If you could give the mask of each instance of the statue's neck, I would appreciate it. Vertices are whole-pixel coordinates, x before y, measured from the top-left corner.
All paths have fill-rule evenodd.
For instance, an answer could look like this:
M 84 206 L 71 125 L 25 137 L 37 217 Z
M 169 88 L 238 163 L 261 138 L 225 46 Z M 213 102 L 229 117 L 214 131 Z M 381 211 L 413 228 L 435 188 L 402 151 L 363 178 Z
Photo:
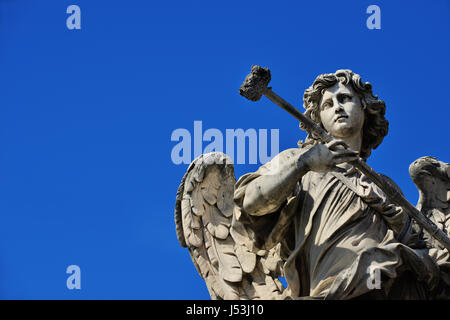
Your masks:
M 339 139 L 342 140 L 348 145 L 350 149 L 356 151 L 360 153 L 362 144 L 362 136 L 361 134 L 357 134 L 357 135 L 350 137 L 343 138 Z M 346 169 L 349 169 L 352 165 L 348 163 L 343 163 L 336 166 Z
M 359 132 L 350 137 L 340 138 L 342 140 L 348 145 L 350 149 L 355 151 L 360 152 L 361 151 L 362 141 L 362 132 Z

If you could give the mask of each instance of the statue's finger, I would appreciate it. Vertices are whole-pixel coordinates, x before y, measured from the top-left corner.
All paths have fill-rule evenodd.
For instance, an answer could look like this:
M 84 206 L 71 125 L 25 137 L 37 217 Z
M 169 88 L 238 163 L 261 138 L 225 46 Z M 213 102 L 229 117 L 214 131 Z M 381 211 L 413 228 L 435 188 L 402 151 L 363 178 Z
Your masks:
M 339 166 L 334 165 L 331 169 L 331 171 L 333 171 L 341 173 L 345 173 L 347 170 L 343 168 L 337 167 Z
M 356 156 L 343 156 L 341 157 L 336 157 L 334 160 L 335 164 L 340 164 L 342 163 L 355 161 L 359 158 Z
M 335 150 L 337 148 L 335 147 L 341 146 L 347 149 L 348 147 L 347 143 L 342 140 L 336 139 L 331 141 L 326 144 L 329 149 L 331 150 Z
M 350 149 L 344 149 L 340 150 L 332 151 L 332 152 L 335 157 L 352 156 L 356 156 L 359 154 L 355 151 Z

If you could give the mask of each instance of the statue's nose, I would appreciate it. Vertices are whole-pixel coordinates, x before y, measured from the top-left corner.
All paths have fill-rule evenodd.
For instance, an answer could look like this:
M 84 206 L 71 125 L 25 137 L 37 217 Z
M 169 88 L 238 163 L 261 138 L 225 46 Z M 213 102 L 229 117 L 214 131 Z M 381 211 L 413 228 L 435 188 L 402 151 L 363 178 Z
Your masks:
M 342 112 L 344 110 L 342 105 L 338 102 L 336 102 L 335 106 L 336 104 L 335 112 L 338 113 Z

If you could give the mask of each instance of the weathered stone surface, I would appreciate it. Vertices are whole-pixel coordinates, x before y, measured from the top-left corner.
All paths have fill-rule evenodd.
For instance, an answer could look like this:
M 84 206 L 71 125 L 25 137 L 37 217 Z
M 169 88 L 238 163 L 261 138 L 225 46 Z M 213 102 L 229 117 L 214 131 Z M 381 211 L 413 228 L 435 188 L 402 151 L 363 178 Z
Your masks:
M 199 273 L 203 277 L 213 299 L 352 299 L 356 298 L 377 299 L 422 299 L 449 298 L 450 261 L 448 251 L 417 223 L 377 185 L 351 165 L 352 161 L 368 158 L 388 133 L 388 122 L 385 118 L 385 103 L 373 94 L 371 85 L 349 70 L 339 70 L 335 73 L 319 75 L 304 95 L 305 116 L 322 126 L 334 139 L 324 144 L 312 134 L 297 148 L 285 150 L 255 172 L 246 174 L 236 182 L 232 161 L 222 153 L 205 154 L 193 161 L 184 177 L 177 193 L 175 216 L 178 238 L 182 246 L 187 247 Z M 430 157 L 423 157 L 410 165 L 410 175 L 421 193 L 417 209 L 448 235 L 450 227 L 449 211 L 450 165 Z M 255 101 L 261 97 L 263 89 L 251 87 L 252 79 L 247 79 L 242 89 Z M 288 285 L 285 289 L 278 279 L 285 275 Z M 400 190 L 387 176 L 381 176 L 391 185 Z M 267 69 L 263 69 L 262 76 L 271 74 Z M 266 86 L 270 78 L 265 77 L 262 87 Z

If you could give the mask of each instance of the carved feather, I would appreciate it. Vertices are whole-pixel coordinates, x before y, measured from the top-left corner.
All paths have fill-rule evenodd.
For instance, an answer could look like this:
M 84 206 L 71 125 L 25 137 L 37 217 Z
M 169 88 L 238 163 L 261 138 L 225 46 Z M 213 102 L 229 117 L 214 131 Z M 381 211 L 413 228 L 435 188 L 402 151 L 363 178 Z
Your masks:
M 183 232 L 185 237 L 185 241 L 188 246 L 193 246 L 198 247 L 202 245 L 202 239 L 200 238 L 198 233 L 195 233 L 191 226 L 192 226 L 192 214 L 191 210 L 190 199 L 188 198 L 182 200 L 182 204 L 181 205 L 182 209 L 183 223 Z
M 229 239 L 223 240 L 219 239 L 213 243 L 214 248 L 217 252 L 219 272 L 224 280 L 231 282 L 238 282 L 242 280 L 242 270 L 239 262 L 234 252 L 234 244 L 231 238 L 227 238 Z
M 203 196 L 206 201 L 209 205 L 215 205 L 217 200 L 218 191 L 220 186 L 221 180 L 221 176 L 218 168 L 216 167 L 211 170 L 205 178 L 200 189 Z
M 254 248 L 254 241 L 255 235 L 254 235 L 252 230 L 245 228 L 244 224 L 237 219 L 236 214 L 240 210 L 236 207 L 235 206 L 234 213 L 235 211 L 232 221 L 232 227 L 230 231 L 231 236 L 232 236 L 236 243 L 240 246 L 244 246 L 253 252 Z
M 240 299 L 239 295 L 239 291 L 236 287 L 231 284 L 228 283 L 224 280 L 219 277 L 212 279 L 212 285 L 211 285 L 214 292 L 220 297 L 221 297 L 226 300 L 238 300 Z
M 195 188 L 190 194 L 192 210 L 193 213 L 198 216 L 202 216 L 204 214 L 205 210 L 205 202 L 202 194 L 199 188 Z
M 236 245 L 235 248 L 236 256 L 237 256 L 240 263 L 244 272 L 247 273 L 251 273 L 254 269 L 256 265 L 256 254 L 253 253 L 244 246 L 240 245 Z
M 229 176 L 228 176 L 224 184 L 220 185 L 217 195 L 217 206 L 223 215 L 227 217 L 231 217 L 233 213 L 234 204 L 233 201 L 234 187 L 234 183 L 232 183 L 233 178 Z
M 205 213 L 203 217 L 204 224 L 212 235 L 220 239 L 226 239 L 229 233 L 229 229 L 231 222 L 223 216 L 215 206 L 208 205 L 205 209 Z

